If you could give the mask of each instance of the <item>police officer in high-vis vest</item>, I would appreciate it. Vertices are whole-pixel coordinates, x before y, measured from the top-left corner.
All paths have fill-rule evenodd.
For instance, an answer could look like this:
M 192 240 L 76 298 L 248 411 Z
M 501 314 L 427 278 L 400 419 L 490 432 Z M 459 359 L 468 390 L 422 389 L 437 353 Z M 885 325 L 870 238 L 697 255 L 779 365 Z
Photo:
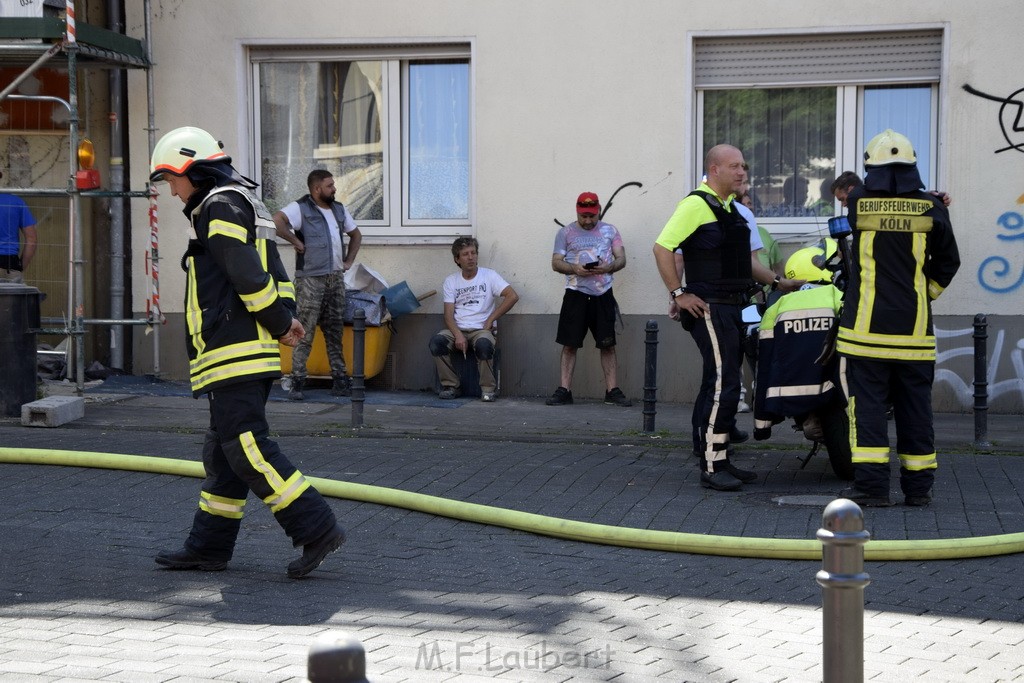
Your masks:
M 294 291 L 275 247 L 275 227 L 268 210 L 252 191 L 256 184 L 238 173 L 216 139 L 200 128 L 184 127 L 168 132 L 155 146 L 151 164 L 151 182 L 167 181 L 171 193 L 185 204 L 184 213 L 190 222 L 189 245 L 181 264 L 186 272 L 185 314 L 191 383 L 194 396 L 208 395 L 210 422 L 203 449 L 203 463 L 206 474 L 190 533 L 181 550 L 158 553 L 156 564 L 169 569 L 223 571 L 231 558 L 250 489 L 267 505 L 296 547 L 303 547 L 303 554 L 286 567 L 290 578 L 306 576 L 345 541 L 345 533 L 337 523 L 331 507 L 268 437 L 265 405 L 274 379 L 280 376 L 279 342 L 293 347 L 305 333 L 295 314 Z
M 689 331 L 701 355 L 703 366 L 701 386 L 695 401 L 692 418 L 695 452 L 701 459 L 700 484 L 706 488 L 722 491 L 734 490 L 757 479 L 756 473 L 738 468 L 731 461 L 731 441 L 739 401 L 745 325 L 740 310 L 748 304 L 755 282 L 786 292 L 796 290 L 804 282 L 781 277 L 761 264 L 756 255 L 761 246 L 759 237 L 752 244 L 751 231 L 746 221 L 733 206 L 735 196 L 747 180 L 746 164 L 741 151 L 732 145 L 721 144 L 710 148 L 705 159 L 706 181 L 681 201 L 658 237 L 653 250 L 659 273 L 669 292 L 670 300 L 678 306 L 682 326 Z M 683 261 L 678 264 L 673 253 L 679 248 Z M 686 285 L 682 285 L 681 278 L 685 273 Z
M 947 209 L 940 197 L 924 192 L 912 143 L 903 135 L 888 129 L 874 137 L 866 147 L 864 184 L 851 190 L 847 198 L 852 237 L 852 260 L 836 347 L 842 357 L 841 371 L 850 417 L 854 486 L 845 496 L 864 506 L 890 506 L 890 474 L 887 411 L 891 403 L 897 434 L 896 450 L 900 461 L 900 484 L 906 505 L 919 506 L 930 504 L 937 460 L 934 446 L 932 391 L 936 350 L 931 303 L 948 287 L 961 263 Z

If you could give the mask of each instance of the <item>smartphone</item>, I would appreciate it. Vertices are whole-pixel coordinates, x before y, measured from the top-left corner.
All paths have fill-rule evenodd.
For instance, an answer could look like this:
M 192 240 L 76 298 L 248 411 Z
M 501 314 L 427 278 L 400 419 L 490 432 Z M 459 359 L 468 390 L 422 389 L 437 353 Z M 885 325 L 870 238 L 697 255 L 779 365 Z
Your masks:
M 585 264 L 584 263 L 584 268 L 589 270 L 595 268 L 599 265 L 599 261 L 592 261 L 594 262 L 589 262 Z

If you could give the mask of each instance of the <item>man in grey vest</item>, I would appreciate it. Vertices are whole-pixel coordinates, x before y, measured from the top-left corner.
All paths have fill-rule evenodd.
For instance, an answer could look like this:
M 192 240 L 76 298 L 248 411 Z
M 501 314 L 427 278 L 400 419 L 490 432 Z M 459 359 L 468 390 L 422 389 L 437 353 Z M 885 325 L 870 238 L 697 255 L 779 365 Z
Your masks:
M 294 350 L 292 358 L 292 382 L 289 394 L 290 400 L 304 400 L 303 390 L 307 375 L 306 367 L 317 324 L 322 328 L 333 382 L 331 394 L 335 396 L 349 396 L 350 382 L 342 353 L 343 318 L 345 306 L 344 272 L 354 264 L 361 242 L 361 234 L 348 210 L 340 203 L 335 201 L 335 182 L 331 173 L 319 168 L 309 173 L 307 180 L 309 194 L 285 206 L 273 216 L 277 235 L 295 246 L 296 256 L 295 284 L 299 319 L 307 333 Z M 348 234 L 349 242 L 346 250 L 343 239 Z

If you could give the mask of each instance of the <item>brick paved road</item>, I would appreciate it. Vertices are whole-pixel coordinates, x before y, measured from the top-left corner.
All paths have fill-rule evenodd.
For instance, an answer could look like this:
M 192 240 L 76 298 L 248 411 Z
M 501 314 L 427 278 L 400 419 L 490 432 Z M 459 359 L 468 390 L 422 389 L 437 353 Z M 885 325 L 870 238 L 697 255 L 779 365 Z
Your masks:
M 318 633 L 350 631 L 365 644 L 371 681 L 809 681 L 821 679 L 820 589 L 813 579 L 820 563 L 697 556 L 588 545 L 351 501 L 331 500 L 351 540 L 306 581 L 289 581 L 283 567 L 296 555 L 268 512 L 252 500 L 234 560 L 226 573 L 199 574 L 158 571 L 151 560 L 157 550 L 180 545 L 195 506 L 199 480 L 131 472 L 0 464 L 0 490 L 6 511 L 0 524 L 0 672 L 5 680 L 220 681 L 291 681 L 304 679 L 306 653 Z M 778 506 L 772 499 L 794 493 L 834 494 L 841 487 L 819 458 L 801 472 L 791 452 L 747 448 L 748 460 L 769 473 L 764 482 L 737 494 L 710 494 L 696 486 L 694 467 L 679 452 L 646 443 L 616 445 L 395 438 L 337 438 L 286 436 L 281 443 L 306 473 L 608 524 L 730 535 L 812 538 L 820 523 L 821 507 Z M 866 677 L 871 680 L 973 681 L 1024 680 L 1024 583 L 1019 579 L 1024 560 L 1020 555 L 959 561 L 870 563 L 865 626 Z M 952 537 L 1024 531 L 1024 514 L 1015 482 L 1024 481 L 1018 457 L 965 455 L 944 461 L 937 488 L 950 494 L 929 509 L 868 510 L 865 521 L 876 538 Z M 185 430 L 145 433 L 92 426 L 40 431 L 0 424 L 0 443 L 11 446 L 109 451 L 196 459 L 202 436 Z

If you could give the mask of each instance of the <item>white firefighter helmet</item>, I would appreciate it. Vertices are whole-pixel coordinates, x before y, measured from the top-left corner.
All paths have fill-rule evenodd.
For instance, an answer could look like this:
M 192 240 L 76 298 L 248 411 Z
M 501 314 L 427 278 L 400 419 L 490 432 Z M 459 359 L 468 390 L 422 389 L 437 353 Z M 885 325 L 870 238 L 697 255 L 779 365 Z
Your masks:
M 887 129 L 873 137 L 868 143 L 864 154 L 865 166 L 879 166 L 891 164 L 917 164 L 917 158 L 911 142 L 907 137 L 891 129 Z
M 155 146 L 151 161 L 150 182 L 161 181 L 165 173 L 183 177 L 193 165 L 215 161 L 225 161 L 230 163 L 231 159 L 223 150 L 223 145 L 205 130 L 195 127 L 187 126 L 172 130 L 163 136 Z

